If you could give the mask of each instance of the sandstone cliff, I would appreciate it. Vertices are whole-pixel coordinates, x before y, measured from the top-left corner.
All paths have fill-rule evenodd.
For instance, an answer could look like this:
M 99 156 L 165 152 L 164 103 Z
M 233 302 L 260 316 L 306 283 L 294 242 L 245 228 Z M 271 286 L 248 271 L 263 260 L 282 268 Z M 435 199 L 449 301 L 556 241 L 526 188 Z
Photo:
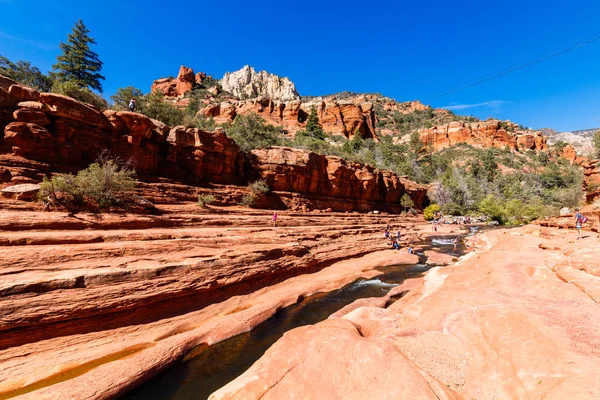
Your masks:
M 226 73 L 220 81 L 222 88 L 226 91 L 241 99 L 248 99 L 265 96 L 277 101 L 299 100 L 300 96 L 296 90 L 293 82 L 287 77 L 283 78 L 265 71 L 256 72 L 253 67 L 247 65 L 238 71 Z
M 39 182 L 51 172 L 74 172 L 88 166 L 104 151 L 130 162 L 136 169 L 142 181 L 154 182 L 163 179 L 191 185 L 223 184 L 230 185 L 244 185 L 259 178 L 266 178 L 274 192 L 263 201 L 263 205 L 278 208 L 309 209 L 328 209 L 346 211 L 379 209 L 395 212 L 400 212 L 399 197 L 408 192 L 419 209 L 425 202 L 426 188 L 399 177 L 388 171 L 379 171 L 361 164 L 348 164 L 343 160 L 322 156 L 303 150 L 278 148 L 256 151 L 249 156 L 243 153 L 237 144 L 220 129 L 210 132 L 182 126 L 170 127 L 161 122 L 136 113 L 108 110 L 103 113 L 89 105 L 65 96 L 39 92 L 5 80 L 3 84 L 8 90 L 0 87 L 0 129 L 3 134 L 0 149 L 0 178 L 2 185 Z M 237 204 L 236 197 L 225 197 L 222 204 Z M 183 75 L 194 76 L 185 70 Z
M 588 162 L 585 162 L 581 165 L 584 169 L 585 178 L 584 183 L 584 188 L 586 192 L 586 201 L 591 202 L 597 200 L 600 196 L 600 160 L 596 159 Z
M 540 132 L 532 131 L 518 130 L 513 124 L 507 130 L 499 120 L 490 120 L 470 123 L 455 121 L 441 126 L 437 126 L 427 129 L 420 129 L 419 134 L 420 138 L 426 147 L 430 147 L 436 151 L 462 143 L 478 146 L 526 150 L 544 150 L 547 148 L 546 139 Z
M 434 109 L 417 101 L 399 102 L 379 94 L 361 94 L 346 92 L 325 96 L 311 96 L 301 99 L 292 82 L 261 70 L 258 74 L 252 67 L 246 66 L 240 70 L 226 74 L 220 83 L 225 93 L 219 93 L 218 88 L 202 100 L 197 116 L 212 119 L 219 124 L 233 122 L 237 115 L 258 114 L 269 124 L 280 126 L 292 135 L 305 127 L 307 118 L 312 109 L 316 110 L 320 123 L 327 134 L 338 135 L 351 139 L 356 135 L 377 140 L 380 136 L 387 135 L 396 137 L 396 142 L 406 141 L 411 132 L 418 131 L 422 141 L 436 151 L 462 143 L 478 146 L 542 151 L 547 148 L 546 139 L 541 132 L 520 129 L 518 125 L 508 121 L 491 120 L 479 121 L 471 117 L 461 117 L 443 109 Z M 159 91 L 180 107 L 187 107 L 190 100 L 189 93 L 207 77 L 205 73 L 194 74 L 192 69 L 182 66 L 176 79 L 164 78 L 153 82 L 152 91 Z

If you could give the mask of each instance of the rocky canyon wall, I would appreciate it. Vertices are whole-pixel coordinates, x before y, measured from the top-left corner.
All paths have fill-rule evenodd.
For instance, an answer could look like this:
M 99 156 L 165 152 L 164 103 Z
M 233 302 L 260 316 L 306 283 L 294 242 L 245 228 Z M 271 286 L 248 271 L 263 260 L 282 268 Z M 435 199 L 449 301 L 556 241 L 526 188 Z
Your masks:
M 365 138 L 377 138 L 376 129 L 377 119 L 374 105 L 378 102 L 384 112 L 395 112 L 406 113 L 429 108 L 417 101 L 402 103 L 375 94 L 346 94 L 317 97 L 312 97 L 307 100 L 302 100 L 293 83 L 287 78 L 282 78 L 264 71 L 255 72 L 253 68 L 246 66 L 240 70 L 226 74 L 220 81 L 221 88 L 211 86 L 208 90 L 213 97 L 203 99 L 199 115 L 213 119 L 220 124 L 233 121 L 237 115 L 247 115 L 253 113 L 260 115 L 266 122 L 276 126 L 281 126 L 293 135 L 299 130 L 304 129 L 307 118 L 313 107 L 317 112 L 318 118 L 325 132 L 334 135 L 341 135 L 351 139 L 356 133 Z M 160 93 L 180 107 L 186 107 L 189 103 L 188 95 L 196 87 L 200 87 L 206 75 L 203 71 L 195 74 L 192 69 L 181 66 L 177 78 L 161 78 L 152 84 L 151 91 Z
M 505 129 L 502 125 L 501 121 L 495 120 L 469 123 L 456 121 L 448 124 L 420 130 L 419 135 L 421 140 L 425 145 L 435 151 L 441 150 L 462 143 L 464 143 L 476 146 L 528 150 L 543 150 L 547 149 L 546 139 L 540 132 L 520 130 L 515 126 L 510 126 L 510 131 Z
M 131 162 L 138 172 L 141 180 L 153 181 L 159 178 L 190 184 L 209 184 L 245 185 L 259 178 L 266 179 L 274 193 L 270 198 L 271 206 L 282 208 L 319 208 L 346 211 L 379 209 L 399 212 L 399 197 L 408 192 L 419 209 L 424 204 L 426 189 L 388 171 L 378 171 L 361 164 L 350 164 L 338 158 L 321 156 L 307 151 L 283 148 L 256 150 L 248 156 L 221 129 L 211 132 L 180 126 L 170 128 L 161 122 L 136 113 L 109 110 L 102 112 L 89 105 L 65 96 L 39 92 L 21 86 L 5 78 L 0 79 L 0 128 L 2 135 L 0 149 L 0 177 L 2 186 L 20 183 L 35 183 L 51 172 L 74 172 L 86 167 L 107 149 L 111 155 Z

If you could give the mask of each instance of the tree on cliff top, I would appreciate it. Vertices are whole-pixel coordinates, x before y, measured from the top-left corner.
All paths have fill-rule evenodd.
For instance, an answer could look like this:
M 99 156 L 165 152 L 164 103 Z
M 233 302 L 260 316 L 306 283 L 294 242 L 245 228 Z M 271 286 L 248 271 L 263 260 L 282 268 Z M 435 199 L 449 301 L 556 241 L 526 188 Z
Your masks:
M 59 81 L 71 81 L 83 88 L 90 88 L 102 93 L 102 85 L 100 81 L 106 78 L 100 74 L 103 64 L 99 59 L 98 54 L 90 50 L 90 44 L 96 44 L 95 40 L 88 35 L 89 31 L 80 18 L 75 24 L 72 30 L 72 33 L 68 35 L 67 43 L 60 42 L 62 54 L 57 57 L 57 62 L 53 67 L 53 74 Z

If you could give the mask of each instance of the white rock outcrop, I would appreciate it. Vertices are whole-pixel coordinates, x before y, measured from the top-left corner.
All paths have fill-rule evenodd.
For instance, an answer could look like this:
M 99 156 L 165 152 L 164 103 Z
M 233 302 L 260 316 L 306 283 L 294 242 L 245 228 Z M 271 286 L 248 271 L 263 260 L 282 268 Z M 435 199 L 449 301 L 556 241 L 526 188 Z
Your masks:
M 283 78 L 265 71 L 256 72 L 253 67 L 247 65 L 238 71 L 226 73 L 220 81 L 222 89 L 242 99 L 250 99 L 260 97 L 268 97 L 274 100 L 288 101 L 301 99 L 295 87 L 294 83 L 287 77 Z

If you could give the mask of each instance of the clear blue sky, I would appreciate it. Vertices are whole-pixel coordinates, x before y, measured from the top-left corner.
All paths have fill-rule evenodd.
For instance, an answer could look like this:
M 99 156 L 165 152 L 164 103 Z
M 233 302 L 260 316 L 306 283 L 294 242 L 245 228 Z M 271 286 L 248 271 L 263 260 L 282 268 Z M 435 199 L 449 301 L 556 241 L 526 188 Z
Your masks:
M 59 51 L 58 43 L 65 40 L 74 22 L 81 17 L 98 43 L 94 49 L 104 63 L 104 93 L 107 98 L 119 87 L 133 85 L 147 92 L 154 79 L 176 74 L 181 63 L 219 78 L 227 71 L 237 70 L 246 64 L 291 78 L 302 95 L 328 94 L 341 91 L 378 92 L 401 101 L 418 99 L 435 107 L 453 106 L 458 113 L 486 118 L 492 116 L 513 121 L 536 128 L 551 127 L 561 131 L 600 127 L 600 41 L 489 82 L 437 99 L 428 96 L 535 56 L 599 31 L 600 1 L 483 1 L 479 0 L 411 1 L 316 1 L 290 2 L 266 0 L 253 2 L 235 0 L 166 2 L 156 1 L 46 1 L 0 0 L 0 54 L 14 61 L 21 59 L 30 61 L 44 71 L 50 70 Z

